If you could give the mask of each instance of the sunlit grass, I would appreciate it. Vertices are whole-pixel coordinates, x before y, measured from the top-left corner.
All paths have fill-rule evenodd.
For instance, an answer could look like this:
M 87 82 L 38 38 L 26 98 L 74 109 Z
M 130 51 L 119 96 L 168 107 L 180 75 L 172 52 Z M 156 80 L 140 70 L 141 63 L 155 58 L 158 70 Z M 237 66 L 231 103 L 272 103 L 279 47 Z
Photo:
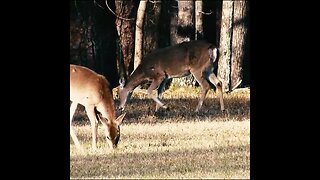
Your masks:
M 86 153 L 82 154 L 77 152 L 70 137 L 70 172 L 71 178 L 135 178 L 139 179 L 144 178 L 224 178 L 246 179 L 250 178 L 250 99 L 248 90 L 234 92 L 225 95 L 225 105 L 228 111 L 224 112 L 219 112 L 219 101 L 214 92 L 210 91 L 202 109 L 199 113 L 193 113 L 195 107 L 188 107 L 198 103 L 198 89 L 194 90 L 192 88 L 180 92 L 180 89 L 169 90 L 165 92 L 163 99 L 170 104 L 172 108 L 168 111 L 162 111 L 158 113 L 154 113 L 154 108 L 155 104 L 152 100 L 148 100 L 147 96 L 140 92 L 133 94 L 132 102 L 128 103 L 127 108 L 127 115 L 121 129 L 121 137 L 118 147 L 115 151 L 111 151 L 105 141 L 103 126 L 99 126 L 98 149 L 95 153 L 91 151 L 91 133 L 89 122 L 81 123 L 75 123 L 74 127 L 80 141 L 83 145 Z

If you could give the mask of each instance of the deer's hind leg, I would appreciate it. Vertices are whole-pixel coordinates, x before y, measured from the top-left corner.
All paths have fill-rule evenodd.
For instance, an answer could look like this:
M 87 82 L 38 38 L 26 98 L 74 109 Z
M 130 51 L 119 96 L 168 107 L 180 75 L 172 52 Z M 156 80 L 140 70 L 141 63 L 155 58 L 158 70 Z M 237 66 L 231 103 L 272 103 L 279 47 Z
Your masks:
M 222 82 L 216 77 L 214 73 L 211 73 L 208 77 L 209 81 L 216 86 L 219 96 L 220 102 L 220 107 L 221 111 L 224 111 L 223 93 L 222 84 Z
M 191 72 L 197 81 L 200 85 L 202 89 L 202 90 L 198 104 L 196 108 L 195 112 L 198 112 L 199 110 L 202 106 L 204 100 L 209 89 L 210 89 L 210 85 L 206 79 L 205 80 L 204 73 L 201 71 L 191 71 Z

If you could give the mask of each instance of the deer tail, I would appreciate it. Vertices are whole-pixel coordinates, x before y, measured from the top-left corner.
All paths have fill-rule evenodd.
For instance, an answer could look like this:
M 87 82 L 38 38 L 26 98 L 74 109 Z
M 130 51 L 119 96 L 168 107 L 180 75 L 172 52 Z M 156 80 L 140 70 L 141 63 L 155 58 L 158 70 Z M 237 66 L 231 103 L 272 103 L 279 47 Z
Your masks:
M 218 54 L 219 51 L 217 47 L 215 47 L 212 45 L 210 45 L 208 49 L 209 55 L 210 60 L 213 62 L 215 62 L 217 60 Z

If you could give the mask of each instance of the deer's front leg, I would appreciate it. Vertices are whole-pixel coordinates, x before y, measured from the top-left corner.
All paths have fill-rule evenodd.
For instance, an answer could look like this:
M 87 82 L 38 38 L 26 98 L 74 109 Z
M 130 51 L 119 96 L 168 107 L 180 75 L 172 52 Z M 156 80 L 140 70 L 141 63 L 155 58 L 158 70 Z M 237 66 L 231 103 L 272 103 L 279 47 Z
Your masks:
M 88 115 L 91 125 L 92 135 L 92 147 L 93 151 L 96 151 L 97 147 L 96 144 L 97 146 L 97 134 L 98 124 L 98 120 L 96 116 L 94 106 L 93 106 L 89 105 L 91 106 L 86 106 L 87 115 Z
M 210 82 L 216 86 L 219 96 L 220 100 L 220 103 L 221 111 L 224 111 L 223 93 L 222 86 L 222 82 L 216 77 L 214 73 L 211 73 L 208 78 Z
M 149 96 L 150 97 L 161 107 L 167 109 L 168 107 L 164 105 L 157 96 L 153 96 L 152 93 L 152 91 L 156 89 L 158 86 L 159 88 L 159 84 L 163 81 L 164 77 L 160 77 L 158 78 L 153 80 L 147 91 Z M 157 107 L 156 110 L 157 112 Z
M 166 77 L 161 83 L 158 89 L 158 99 L 161 99 L 162 98 L 162 94 L 165 90 L 166 85 L 169 80 L 170 79 Z M 160 106 L 157 102 L 156 105 L 156 112 L 160 107 Z
M 74 141 L 76 148 L 82 152 L 83 152 L 83 150 L 75 133 L 72 127 L 72 122 L 73 116 L 77 107 L 78 104 L 74 102 L 72 102 L 70 109 L 70 134 L 71 136 L 73 141 Z

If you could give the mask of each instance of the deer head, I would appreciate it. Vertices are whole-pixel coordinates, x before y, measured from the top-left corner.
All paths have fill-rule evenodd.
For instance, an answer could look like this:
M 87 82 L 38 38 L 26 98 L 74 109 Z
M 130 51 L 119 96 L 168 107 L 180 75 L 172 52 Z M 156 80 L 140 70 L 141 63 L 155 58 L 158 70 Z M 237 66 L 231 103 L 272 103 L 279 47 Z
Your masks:
M 109 146 L 109 147 L 116 148 L 119 142 L 120 138 L 120 125 L 122 122 L 125 115 L 125 113 L 124 113 L 118 117 L 115 121 L 109 121 L 105 118 L 104 117 L 100 117 L 100 118 L 104 118 L 104 120 L 102 120 L 107 122 L 107 126 L 106 124 L 108 130 L 105 131 L 106 135 L 106 140 Z

